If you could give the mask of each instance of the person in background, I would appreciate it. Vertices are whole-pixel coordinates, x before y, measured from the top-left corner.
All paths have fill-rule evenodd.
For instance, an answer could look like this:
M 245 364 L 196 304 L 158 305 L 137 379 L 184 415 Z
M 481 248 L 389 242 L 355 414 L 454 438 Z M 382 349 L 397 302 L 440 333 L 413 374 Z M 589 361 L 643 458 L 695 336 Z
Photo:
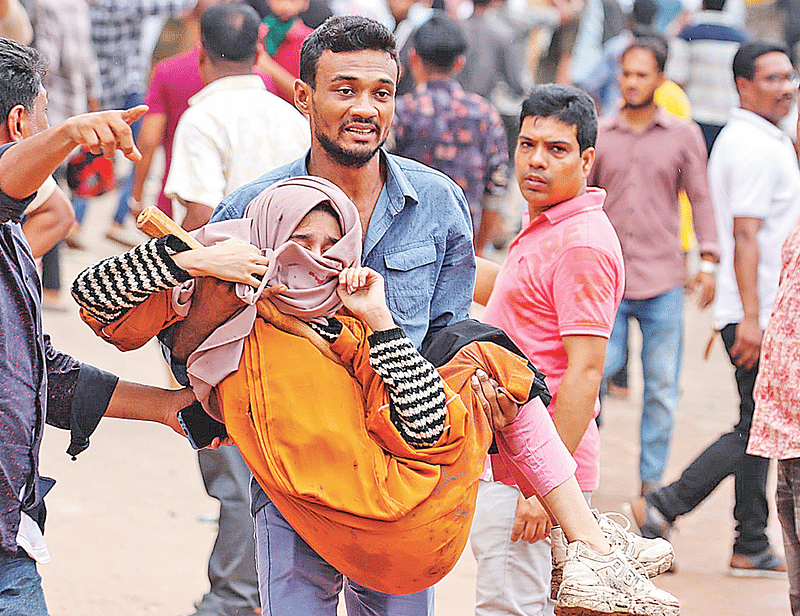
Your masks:
M 156 205 L 168 215 L 172 217 L 172 201 L 164 193 L 164 187 L 171 167 L 174 135 L 180 118 L 189 106 L 189 99 L 204 87 L 198 64 L 200 45 L 200 19 L 207 9 L 213 5 L 235 2 L 241 0 L 199 0 L 189 16 L 189 29 L 195 44 L 190 51 L 159 62 L 153 71 L 147 95 L 148 112 L 143 116 L 137 143 L 143 157 L 135 166 L 132 196 L 132 209 L 137 213 L 143 209 L 143 193 L 154 155 L 158 147 L 164 146 L 165 163 Z M 253 71 L 261 76 L 269 92 L 276 93 L 274 82 L 268 75 L 255 67 Z
M 460 24 L 441 11 L 437 11 L 413 34 L 413 48 L 410 52 L 411 73 L 417 86 L 413 92 L 400 96 L 395 102 L 394 143 L 391 150 L 396 154 L 417 160 L 443 172 L 456 181 L 465 192 L 472 216 L 476 254 L 482 256 L 486 244 L 492 241 L 499 231 L 503 201 L 506 195 L 508 160 L 502 121 L 491 103 L 475 94 L 465 92 L 454 78 L 464 64 L 464 53 L 467 45 Z
M 196 0 L 94 0 L 89 4 L 92 29 L 92 38 L 99 66 L 101 78 L 100 109 L 126 109 L 144 103 L 146 90 L 145 76 L 148 63 L 141 53 L 142 22 L 149 16 L 177 17 L 192 9 Z M 119 191 L 119 198 L 116 211 L 106 233 L 107 238 L 128 246 L 134 245 L 139 242 L 126 234 L 124 225 L 130 212 L 129 203 L 133 188 L 134 174 L 132 169 Z M 138 136 L 139 124 L 133 127 L 135 140 Z
M 702 309 L 710 305 L 714 297 L 716 263 L 720 260 L 714 216 L 706 175 L 706 153 L 699 127 L 668 114 L 655 103 L 655 92 L 663 83 L 667 52 L 659 38 L 639 38 L 629 45 L 622 57 L 622 72 L 619 83 L 625 105 L 616 113 L 601 119 L 598 129 L 596 160 L 589 177 L 589 184 L 605 189 L 608 194 L 605 210 L 622 244 L 625 263 L 626 283 L 624 298 L 617 312 L 607 351 L 604 381 L 622 369 L 627 348 L 629 319 L 636 319 L 642 332 L 642 360 L 644 377 L 639 466 L 641 493 L 645 494 L 660 485 L 666 463 L 679 395 L 679 376 L 683 342 L 683 316 L 685 269 L 680 234 L 679 190 L 686 190 L 691 203 L 702 262 L 700 270 L 687 285 L 700 291 L 699 303 Z M 644 238 L 639 230 L 644 228 L 651 230 Z
M 744 30 L 732 24 L 730 18 L 723 12 L 726 5 L 726 0 L 703 0 L 703 10 L 693 15 L 690 21 L 671 42 L 666 74 L 686 91 L 692 106 L 692 118 L 701 128 L 709 155 L 717 135 L 728 120 L 729 110 L 737 105 L 737 94 L 731 71 L 732 60 L 740 45 L 750 40 L 750 35 Z
M 259 55 L 258 66 L 271 76 L 277 87 L 278 94 L 286 101 L 293 104 L 294 100 L 294 80 L 299 77 L 300 67 L 300 51 L 303 42 L 312 30 L 301 20 L 301 14 L 309 8 L 309 0 L 265 0 L 269 12 L 263 19 L 262 41 L 266 54 Z
M 735 477 L 735 504 L 733 512 L 737 525 L 729 571 L 731 575 L 745 577 L 786 577 L 786 564 L 771 548 L 766 532 L 768 513 L 766 487 L 769 459 L 745 453 L 754 411 L 753 388 L 759 369 L 761 343 L 779 283 L 782 245 L 800 215 L 800 175 L 795 147 L 777 124 L 789 113 L 800 81 L 790 62 L 785 44 L 755 42 L 742 45 L 733 60 L 733 73 L 741 105 L 731 110 L 731 118 L 719 135 L 709 161 L 708 176 L 716 217 L 721 254 L 713 316 L 731 361 L 740 397 L 738 424 L 703 451 L 674 482 L 630 503 L 631 514 L 644 536 L 667 536 L 677 518 L 692 511 L 730 474 Z

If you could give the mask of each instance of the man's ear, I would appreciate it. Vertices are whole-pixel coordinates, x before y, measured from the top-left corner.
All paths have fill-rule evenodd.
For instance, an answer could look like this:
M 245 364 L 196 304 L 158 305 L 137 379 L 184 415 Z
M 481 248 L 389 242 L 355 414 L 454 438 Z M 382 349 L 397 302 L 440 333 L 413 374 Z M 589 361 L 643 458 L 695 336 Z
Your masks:
M 596 151 L 594 147 L 588 147 L 581 152 L 582 164 L 582 169 L 584 177 L 588 177 L 591 171 L 593 164 L 595 160 Z
M 313 89 L 309 84 L 297 78 L 294 83 L 294 98 L 295 106 L 304 116 L 309 117 L 311 114 L 311 100 Z
M 22 104 L 17 104 L 9 112 L 5 127 L 7 133 L 10 141 L 21 141 L 25 135 L 25 129 L 28 118 L 28 112 Z

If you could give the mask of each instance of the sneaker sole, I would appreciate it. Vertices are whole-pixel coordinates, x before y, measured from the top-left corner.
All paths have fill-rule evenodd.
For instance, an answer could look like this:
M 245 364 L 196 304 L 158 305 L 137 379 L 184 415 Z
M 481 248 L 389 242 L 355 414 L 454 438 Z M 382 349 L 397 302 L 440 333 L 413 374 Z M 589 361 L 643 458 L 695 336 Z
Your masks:
M 761 569 L 750 569 L 732 568 L 729 568 L 729 575 L 733 577 L 742 578 L 788 579 L 788 575 L 786 571 L 777 571 Z
M 559 599 L 554 611 L 556 616 L 606 616 L 610 615 L 645 616 L 680 616 L 680 610 L 679 605 L 672 605 L 661 603 L 628 601 L 622 602 L 607 594 L 602 597 L 602 593 L 592 592 L 588 594 L 584 592 L 572 594 L 571 589 L 563 588 L 559 594 Z

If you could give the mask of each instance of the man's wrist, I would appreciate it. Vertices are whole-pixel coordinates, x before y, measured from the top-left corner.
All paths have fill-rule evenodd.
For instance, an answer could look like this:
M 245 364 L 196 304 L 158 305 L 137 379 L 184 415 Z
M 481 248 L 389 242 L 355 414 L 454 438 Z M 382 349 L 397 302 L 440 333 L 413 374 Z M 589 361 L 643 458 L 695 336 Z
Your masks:
M 712 261 L 704 259 L 701 259 L 699 263 L 698 271 L 706 274 L 716 275 L 718 268 L 718 264 Z

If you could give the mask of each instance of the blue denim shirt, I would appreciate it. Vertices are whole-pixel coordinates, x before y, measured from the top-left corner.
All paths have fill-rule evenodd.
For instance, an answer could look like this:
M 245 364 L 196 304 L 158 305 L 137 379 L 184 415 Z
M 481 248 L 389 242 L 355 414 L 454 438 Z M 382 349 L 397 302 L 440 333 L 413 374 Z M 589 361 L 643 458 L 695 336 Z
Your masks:
M 418 348 L 427 332 L 467 318 L 472 298 L 475 275 L 475 264 L 469 208 L 462 190 L 446 175 L 417 162 L 380 151 L 387 168 L 386 180 L 371 217 L 364 241 L 362 264 L 384 275 L 388 307 L 399 325 Z M 250 201 L 272 184 L 284 179 L 307 174 L 307 156 L 272 171 L 233 192 L 215 209 L 211 222 L 240 218 Z

